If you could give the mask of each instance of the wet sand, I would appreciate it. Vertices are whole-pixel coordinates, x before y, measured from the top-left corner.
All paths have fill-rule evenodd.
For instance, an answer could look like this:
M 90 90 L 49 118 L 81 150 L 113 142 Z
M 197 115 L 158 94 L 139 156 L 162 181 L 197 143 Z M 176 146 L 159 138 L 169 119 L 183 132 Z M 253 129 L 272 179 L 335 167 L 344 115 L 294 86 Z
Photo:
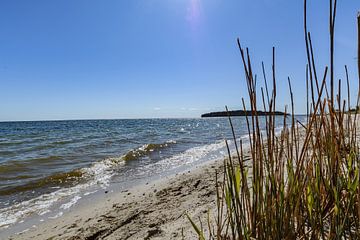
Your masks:
M 44 222 L 20 234 L 13 235 L 10 239 L 123 239 L 184 239 L 198 239 L 189 221 L 185 215 L 186 211 L 197 223 L 201 217 L 203 223 L 207 223 L 207 213 L 209 209 L 212 215 L 216 214 L 216 202 L 215 171 L 222 172 L 223 160 L 218 160 L 198 166 L 189 171 L 169 177 L 140 185 L 118 193 L 103 193 L 104 197 L 100 200 L 79 206 L 74 206 L 70 212 L 66 213 L 61 217 Z

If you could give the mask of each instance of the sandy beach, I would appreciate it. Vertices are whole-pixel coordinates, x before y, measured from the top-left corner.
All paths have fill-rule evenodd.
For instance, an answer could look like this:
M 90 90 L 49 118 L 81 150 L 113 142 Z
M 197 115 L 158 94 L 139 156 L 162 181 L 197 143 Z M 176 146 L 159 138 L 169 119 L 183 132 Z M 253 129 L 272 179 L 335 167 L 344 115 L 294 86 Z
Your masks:
M 0 240 L 142 240 L 335 239 L 360 239 L 360 92 L 360 1 L 259 1 L 204 1 L 200 0 L 170 1 L 65 1 L 1 1 L 0 77 L 2 84 L 0 102 Z
M 195 167 L 187 172 L 179 173 L 174 176 L 137 186 L 121 192 L 109 194 L 104 193 L 104 197 L 98 201 L 80 206 L 76 206 L 62 217 L 45 222 L 24 232 L 14 235 L 9 239 L 132 239 L 183 239 L 196 239 L 195 233 L 184 213 L 186 212 L 198 222 L 199 216 L 205 224 L 208 210 L 213 213 L 216 209 L 215 201 L 216 197 L 215 180 L 215 170 L 222 172 L 223 160 L 217 160 L 210 163 Z

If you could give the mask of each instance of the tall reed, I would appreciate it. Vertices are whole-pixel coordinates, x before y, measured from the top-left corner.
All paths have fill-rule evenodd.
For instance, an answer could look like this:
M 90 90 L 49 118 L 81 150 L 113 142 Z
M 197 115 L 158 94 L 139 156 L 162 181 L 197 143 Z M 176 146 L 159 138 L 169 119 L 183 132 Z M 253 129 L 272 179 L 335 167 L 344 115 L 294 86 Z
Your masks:
M 252 67 L 251 57 L 247 48 L 243 48 L 239 40 L 237 41 L 246 78 L 251 115 L 246 117 L 250 146 L 251 161 L 244 163 L 245 153 L 242 141 L 237 139 L 230 115 L 229 119 L 236 150 L 235 156 L 231 155 L 228 145 L 228 157 L 224 163 L 223 181 L 217 182 L 217 214 L 214 220 L 209 216 L 208 228 L 199 227 L 189 218 L 200 239 L 345 239 L 360 239 L 360 196 L 359 173 L 360 161 L 357 140 L 357 112 L 351 113 L 349 77 L 346 65 L 345 74 L 348 98 L 343 99 L 341 93 L 342 80 L 335 81 L 334 70 L 334 48 L 335 24 L 337 1 L 329 0 L 329 25 L 330 53 L 329 58 L 330 66 L 318 71 L 310 32 L 307 27 L 307 1 L 304 0 L 304 34 L 307 57 L 306 79 L 307 91 L 307 121 L 304 125 L 296 120 L 291 79 L 288 78 L 289 93 L 291 98 L 290 115 L 284 115 L 282 134 L 275 133 L 275 114 L 263 116 L 266 120 L 264 132 L 260 125 L 260 118 L 257 114 L 258 109 L 274 113 L 276 109 L 277 84 L 275 49 L 273 47 L 271 80 L 273 88 L 269 89 L 263 63 L 263 75 L 265 86 L 258 91 Z M 355 103 L 359 105 L 359 95 Z M 245 102 L 243 98 L 243 106 L 245 111 Z

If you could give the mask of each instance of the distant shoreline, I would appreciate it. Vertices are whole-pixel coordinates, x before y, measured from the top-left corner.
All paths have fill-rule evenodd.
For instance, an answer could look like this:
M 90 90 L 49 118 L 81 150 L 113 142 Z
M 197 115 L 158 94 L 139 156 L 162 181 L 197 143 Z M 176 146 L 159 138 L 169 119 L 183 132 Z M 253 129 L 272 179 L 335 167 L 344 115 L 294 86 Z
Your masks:
M 201 115 L 202 118 L 214 117 L 218 117 L 237 116 L 250 116 L 254 113 L 252 111 L 236 110 L 232 111 L 228 111 L 214 112 L 206 113 Z M 285 113 L 280 111 L 271 112 L 261 111 L 255 111 L 256 115 L 261 116 L 275 115 L 280 116 L 284 116 L 285 114 Z M 286 115 L 290 115 L 288 114 L 286 114 Z

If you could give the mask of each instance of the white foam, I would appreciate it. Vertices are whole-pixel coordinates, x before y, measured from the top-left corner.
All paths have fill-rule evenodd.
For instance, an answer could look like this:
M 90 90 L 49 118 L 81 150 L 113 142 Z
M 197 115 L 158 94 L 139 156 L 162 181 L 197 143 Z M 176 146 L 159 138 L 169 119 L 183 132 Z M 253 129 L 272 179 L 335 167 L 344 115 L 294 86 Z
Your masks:
M 58 213 L 54 216 L 47 217 L 50 219 L 55 219 L 61 217 L 63 214 L 63 212 L 60 212 Z
M 4 228 L 16 223 L 33 214 L 36 214 L 42 216 L 50 212 L 50 208 L 60 201 L 64 200 L 70 196 L 75 196 L 69 201 L 63 204 L 58 208 L 65 210 L 73 206 L 81 197 L 79 196 L 82 190 L 97 185 L 102 188 L 105 188 L 109 185 L 111 177 L 116 173 L 113 170 L 115 166 L 119 166 L 119 164 L 124 164 L 124 161 L 120 158 L 110 158 L 93 164 L 89 167 L 81 170 L 84 174 L 84 177 L 90 179 L 85 183 L 79 184 L 75 186 L 67 188 L 61 188 L 54 192 L 46 194 L 40 196 L 11 206 L 6 208 L 0 209 L 0 229 Z M 163 166 L 166 165 L 174 166 L 188 164 L 192 163 L 205 156 L 209 153 L 225 147 L 225 145 L 223 141 L 216 143 L 190 149 L 181 154 L 173 156 L 158 162 L 155 165 L 159 164 Z M 92 191 L 82 194 L 85 196 L 93 193 L 97 191 Z M 48 218 L 59 217 L 60 212 L 54 216 Z M 175 143 L 175 141 L 170 141 L 166 143 Z
M 24 230 L 16 233 L 15 235 L 20 235 L 29 231 L 31 229 L 29 228 L 28 228 Z
M 38 213 L 38 215 L 42 216 L 43 215 L 48 214 L 46 213 L 52 212 L 48 209 L 47 209 L 43 211 Z
M 81 198 L 80 196 L 76 196 L 74 197 L 67 203 L 61 205 L 60 208 L 61 209 L 68 209 L 75 204 L 76 204 L 79 199 L 81 199 Z
M 113 167 L 123 163 L 122 158 L 109 158 L 102 161 L 94 163 L 90 167 L 81 169 L 84 174 L 84 177 L 90 179 L 85 183 L 79 184 L 75 186 L 67 188 L 62 188 L 54 192 L 45 194 L 29 200 L 18 203 L 0 210 L 0 229 L 5 228 L 20 221 L 33 214 L 43 215 L 50 212 L 49 208 L 59 201 L 64 200 L 69 196 L 77 195 L 68 202 L 60 206 L 61 209 L 68 209 L 78 201 L 81 197 L 78 196 L 82 190 L 97 185 L 105 189 L 109 184 L 111 178 L 114 174 Z
M 152 165 L 148 165 L 144 167 L 147 168 L 167 168 L 167 169 L 180 166 L 191 164 L 203 158 L 209 154 L 217 151 L 221 154 L 222 150 L 225 146 L 225 142 L 223 141 L 218 141 L 218 142 L 211 144 L 195 147 L 189 149 L 184 152 L 170 157 L 162 160 Z
M 95 191 L 85 192 L 83 195 L 85 196 L 96 193 L 97 191 L 96 189 Z

